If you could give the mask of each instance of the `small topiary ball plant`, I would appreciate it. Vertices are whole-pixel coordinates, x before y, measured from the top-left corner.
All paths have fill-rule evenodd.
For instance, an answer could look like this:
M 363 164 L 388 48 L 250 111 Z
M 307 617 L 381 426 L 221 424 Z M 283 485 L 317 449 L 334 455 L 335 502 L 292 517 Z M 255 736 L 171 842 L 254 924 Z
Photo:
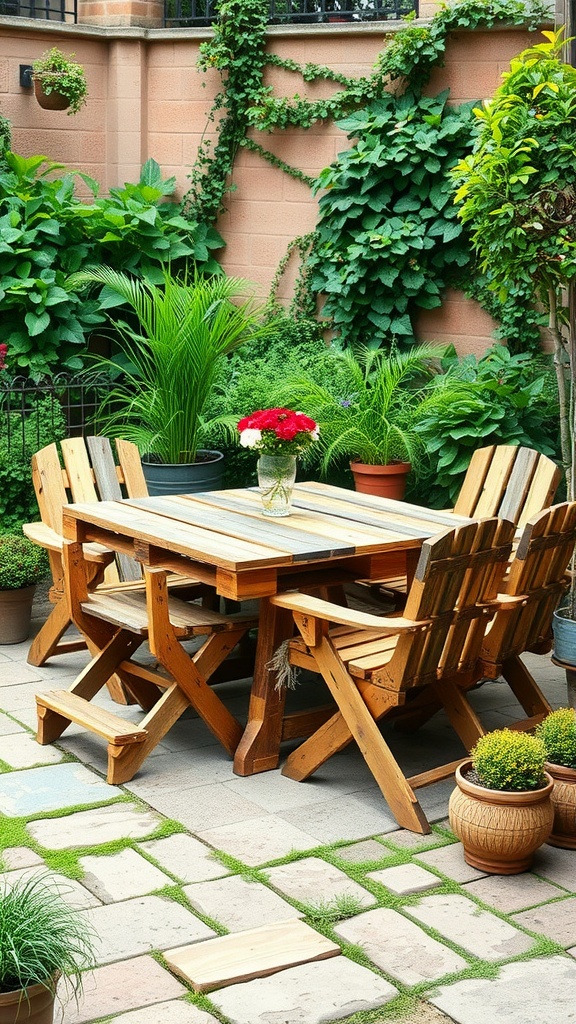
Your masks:
M 543 741 L 535 736 L 507 729 L 493 731 L 480 738 L 471 752 L 473 775 L 467 778 L 489 789 L 504 791 L 522 791 L 538 789 L 545 785 L 544 765 L 547 759 L 547 752 Z
M 20 589 L 33 585 L 46 575 L 48 567 L 44 550 L 31 542 L 24 535 L 6 534 L 0 536 L 0 591 Z
M 547 760 L 552 763 L 576 770 L 576 710 L 572 708 L 561 708 L 549 714 L 536 728 L 536 736 L 542 740 L 547 752 Z

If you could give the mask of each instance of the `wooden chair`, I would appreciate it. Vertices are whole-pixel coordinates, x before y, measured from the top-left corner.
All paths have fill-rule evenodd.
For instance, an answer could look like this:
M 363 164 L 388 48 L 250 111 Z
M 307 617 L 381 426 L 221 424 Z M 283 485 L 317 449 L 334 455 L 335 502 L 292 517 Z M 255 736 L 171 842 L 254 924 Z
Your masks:
M 413 789 L 449 775 L 455 765 L 443 766 L 416 778 L 406 780 L 375 722 L 444 675 L 448 677 L 475 664 L 511 550 L 514 524 L 494 518 L 445 532 L 424 544 L 403 617 L 383 618 L 335 605 L 303 594 L 282 594 L 271 599 L 274 604 L 291 610 L 301 636 L 288 644 L 290 664 L 321 673 L 340 710 L 289 756 L 282 773 L 300 782 L 311 774 L 328 758 L 355 739 L 398 823 L 418 833 L 431 830 Z
M 168 595 L 167 574 L 164 570 L 144 568 L 145 592 L 129 591 L 102 592 L 90 590 L 87 566 L 81 545 L 64 540 L 63 555 L 66 571 L 67 599 L 75 621 L 97 652 L 70 689 L 37 694 L 38 726 L 37 740 L 42 744 L 54 742 L 72 721 L 106 739 L 108 744 L 108 783 L 119 784 L 130 780 L 148 755 L 187 708 L 191 705 L 232 757 L 244 731 L 207 682 L 248 631 L 257 626 L 257 619 L 244 615 L 228 616 Z M 148 711 L 140 725 L 136 726 L 117 715 L 92 704 L 91 700 L 108 681 L 112 673 L 116 674 Z M 145 641 L 157 662 L 156 667 L 133 659 L 133 655 Z M 207 637 L 200 648 L 190 656 L 182 645 L 182 641 L 201 636 Z
M 532 449 L 507 445 L 492 445 L 474 451 L 453 511 L 455 514 L 476 519 L 493 516 L 511 521 L 521 528 L 537 513 L 550 506 L 562 477 L 562 471 L 551 459 Z M 401 576 L 370 583 L 371 594 L 375 595 L 380 591 L 393 597 L 399 607 L 403 603 L 407 589 L 406 578 Z M 355 587 L 357 594 L 362 592 Z
M 530 729 L 553 709 L 521 658 L 524 653 L 548 654 L 552 647 L 552 616 L 568 586 L 566 571 L 571 559 L 576 541 L 576 503 L 566 502 L 545 510 L 532 518 L 525 526 L 508 571 L 494 616 L 484 635 L 477 662 L 451 680 L 440 681 L 435 688 L 419 695 L 410 708 L 399 709 L 395 725 L 404 730 L 414 730 L 426 722 L 442 707 L 449 707 L 458 717 L 462 729 L 467 728 L 468 747 L 485 731 L 478 717 L 468 703 L 465 693 L 482 680 L 494 680 L 503 676 L 528 717 L 509 725 L 513 728 Z M 450 700 L 446 701 L 446 690 L 451 687 Z

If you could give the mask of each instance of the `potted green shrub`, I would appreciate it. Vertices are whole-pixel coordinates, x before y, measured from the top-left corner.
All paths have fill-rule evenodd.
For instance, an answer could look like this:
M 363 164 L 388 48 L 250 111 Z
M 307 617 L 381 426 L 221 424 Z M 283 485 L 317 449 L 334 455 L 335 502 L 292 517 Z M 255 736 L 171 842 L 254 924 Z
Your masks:
M 553 830 L 548 840 L 551 845 L 569 849 L 576 849 L 576 711 L 572 708 L 561 708 L 550 713 L 537 727 L 535 733 L 543 741 L 547 754 L 546 769 L 554 780 L 552 799 L 554 807 L 554 821 Z
M 386 353 L 382 350 L 363 348 L 358 351 L 329 349 L 321 362 L 326 384 L 320 383 L 316 374 L 304 373 L 285 379 L 275 398 L 288 400 L 313 418 L 318 424 L 322 471 L 349 459 L 357 491 L 395 498 L 403 498 L 408 473 L 412 470 L 417 476 L 425 458 L 425 436 L 419 429 L 434 404 L 453 402 L 467 390 L 467 384 L 447 374 L 442 376 L 442 386 L 436 386 L 434 361 L 443 355 L 444 349 L 424 344 L 403 352 Z
M 68 114 L 76 114 L 86 102 L 87 84 L 83 66 L 72 59 L 74 54 L 67 56 L 54 46 L 42 54 L 43 55 L 32 62 L 32 74 L 36 98 L 41 107 L 48 109 L 63 110 L 69 108 Z
M 47 565 L 45 553 L 42 548 L 38 547 L 21 534 L 0 534 L 0 644 L 13 644 L 22 642 L 28 637 L 30 630 L 32 604 L 37 582 L 47 574 Z
M 250 299 L 238 300 L 247 290 L 247 283 L 241 279 L 223 276 L 204 277 L 197 273 L 188 280 L 181 280 L 165 271 L 161 286 L 147 279 L 138 280 L 104 266 L 74 275 L 73 285 L 95 282 L 105 285 L 108 315 L 117 332 L 120 355 L 112 360 L 95 357 L 97 363 L 122 373 L 107 402 L 115 411 L 103 417 L 101 431 L 133 441 L 139 448 L 150 494 L 182 493 L 215 488 L 221 485 L 221 453 L 203 447 L 216 424 L 230 428 L 230 437 L 235 436 L 236 416 L 222 417 L 208 421 L 205 413 L 222 361 L 241 344 L 266 336 L 274 330 L 274 321 L 264 321 L 261 309 Z
M 463 843 L 465 862 L 481 870 L 496 874 L 514 874 L 529 869 L 535 850 L 546 841 L 552 830 L 554 811 L 551 799 L 553 780 L 545 769 L 546 749 L 541 739 L 528 734 L 507 729 L 493 731 L 480 738 L 472 750 L 470 759 L 463 762 L 456 771 L 456 787 L 449 801 L 449 819 L 452 830 Z
M 57 986 L 60 992 L 70 991 L 77 995 L 81 989 L 81 971 L 94 967 L 93 935 L 84 915 L 65 901 L 63 895 L 47 877 L 37 874 L 30 877 L 20 879 L 12 885 L 5 879 L 0 890 L 0 1019 L 3 1024 L 14 1024 L 30 1020 L 37 1024 L 52 1024 Z

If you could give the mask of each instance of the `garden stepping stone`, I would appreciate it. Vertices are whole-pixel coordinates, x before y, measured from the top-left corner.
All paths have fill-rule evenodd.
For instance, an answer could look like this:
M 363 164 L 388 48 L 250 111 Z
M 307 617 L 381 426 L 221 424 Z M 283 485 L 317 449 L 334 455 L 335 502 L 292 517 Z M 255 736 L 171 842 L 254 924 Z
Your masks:
M 45 863 L 41 857 L 30 848 L 23 846 L 5 848 L 1 854 L 1 860 L 6 870 L 12 870 L 25 867 L 46 867 Z
M 359 915 L 336 925 L 334 929 L 336 935 L 347 942 L 360 946 L 374 964 L 405 985 L 412 985 L 442 977 L 450 972 L 456 972 L 466 968 L 467 963 L 464 958 L 428 935 L 418 926 L 396 911 L 383 908 L 379 908 Z
M 565 946 L 570 946 L 576 944 L 576 897 L 567 897 L 556 902 L 543 905 L 514 915 L 514 920 L 525 928 L 542 934 Z
M 133 849 L 126 849 L 118 853 L 108 856 L 86 856 L 79 859 L 80 866 L 85 873 L 81 882 L 103 902 L 109 903 L 148 894 L 167 885 L 172 885 L 174 881 Z
M 297 910 L 278 895 L 262 884 L 248 881 L 242 877 L 230 875 L 222 879 L 192 884 L 184 887 L 183 891 L 190 901 L 195 910 L 219 923 L 231 932 L 236 932 L 259 927 L 263 924 L 303 917 L 303 913 Z
M 366 877 L 384 886 L 390 891 L 399 895 L 415 893 L 439 887 L 443 884 L 442 880 L 430 872 L 415 864 L 402 864 L 368 873 Z
M 169 966 L 180 976 L 191 983 L 195 991 L 204 992 L 261 977 L 304 963 L 336 956 L 341 953 L 340 947 L 315 931 L 302 921 L 292 920 L 265 926 L 236 934 L 216 938 L 199 944 L 168 951 L 164 955 Z
M 481 909 L 472 901 L 461 895 L 444 894 L 423 897 L 416 906 L 406 906 L 404 912 L 430 928 L 434 929 L 447 940 L 459 945 L 473 955 L 491 962 L 508 958 L 524 953 L 533 946 L 535 940 L 489 912 Z
M 321 907 L 329 904 L 334 905 L 336 900 L 341 897 L 351 897 L 363 907 L 373 906 L 376 902 L 375 897 L 360 885 L 351 879 L 342 871 L 320 858 L 310 857 L 295 862 L 267 869 L 266 875 L 272 885 L 290 898 L 308 906 Z
M 484 1024 L 488 1021 L 503 1022 L 507 1024 L 526 1024 L 535 1020 L 540 1024 L 574 1024 L 576 1020 L 576 963 L 568 957 L 555 956 L 507 964 L 499 969 L 498 978 L 465 980 L 441 987 L 430 999 L 432 1004 L 447 1014 L 455 1024 Z
M 153 812 L 144 810 L 128 803 L 120 803 L 112 806 L 79 812 L 63 817 L 35 821 L 28 823 L 27 830 L 40 845 L 49 849 L 62 849 L 93 846 L 125 838 L 139 839 L 150 836 L 161 823 L 163 818 Z
M 212 1015 L 187 1002 L 180 1000 L 173 1000 L 145 1008 L 142 1008 L 113 1018 L 114 1024 L 161 1024 L 200 1024 L 221 1024 L 218 1020 Z
M 82 765 L 75 763 L 65 763 L 8 773 L 0 776 L 0 813 L 10 816 L 20 817 L 67 808 L 78 805 L 102 802 L 116 798 L 119 791 L 114 787 L 109 786 L 104 781 Z
M 446 843 L 446 837 L 433 833 L 429 835 L 420 835 L 405 829 L 402 829 L 386 834 L 384 838 L 387 846 L 392 846 L 398 849 L 412 851 L 422 848 L 430 848 L 437 845 Z
M 97 967 L 83 976 L 83 991 L 77 1007 L 73 999 L 65 1002 L 64 1015 L 64 1024 L 79 1024 L 109 1015 L 135 1010 L 136 1014 L 144 1013 L 146 1006 L 185 995 L 186 988 L 148 954 L 120 962 Z M 171 1018 L 160 1013 L 159 1006 L 155 1005 L 152 1010 L 157 1015 L 150 1020 L 155 1024 L 168 1024 Z M 194 1018 L 181 1017 L 183 1023 Z M 58 1009 L 55 1020 L 59 1022 Z M 65 991 L 61 994 L 66 1001 Z
M 459 842 L 450 845 L 416 854 L 417 860 L 436 869 L 454 881 L 461 883 L 469 882 L 486 876 L 486 872 L 481 871 L 471 866 L 464 860 L 463 847 Z
M 3 875 L 4 884 L 8 887 L 22 881 L 34 878 L 41 877 L 50 888 L 58 892 L 64 902 L 80 910 L 85 910 L 91 908 L 98 907 L 102 904 L 99 899 L 79 882 L 57 873 L 48 870 L 44 864 L 44 870 L 34 867 L 21 868 L 8 872 Z
M 341 847 L 333 851 L 335 856 L 345 861 L 353 863 L 359 863 L 377 861 L 390 856 L 390 850 L 377 841 L 372 839 L 362 841 L 343 847 Z
M 319 846 L 318 840 L 275 814 L 261 817 L 237 822 L 198 832 L 199 838 L 250 866 L 254 866 L 285 857 L 294 850 L 303 851 Z
M 197 918 L 187 909 L 173 900 L 156 896 L 146 896 L 141 898 L 101 906 L 86 913 L 99 938 L 98 959 L 100 963 L 108 963 L 130 957 L 135 957 L 155 949 L 162 950 L 214 937 L 215 932 Z
M 565 894 L 565 890 L 561 889 L 529 872 L 524 872 L 520 874 L 507 876 L 488 876 L 469 883 L 465 885 L 465 891 L 480 899 L 494 909 L 507 914 L 529 908 Z
M 0 759 L 14 769 L 29 768 L 38 765 L 54 764 L 61 762 L 65 755 L 60 749 L 53 745 L 40 745 L 27 731 L 4 736 L 0 745 Z
M 369 970 L 343 957 L 301 965 L 272 975 L 210 993 L 210 1001 L 234 1024 L 285 1024 L 318 1024 L 348 1017 L 354 1013 L 380 1007 L 398 996 L 398 992 L 391 984 Z
M 1 712 L 0 715 L 0 736 L 25 733 L 26 735 L 30 735 L 20 724 Z M 15 665 L 11 665 L 9 670 L 11 675 Z M 4 743 L 4 739 L 0 748 L 0 758 Z M 6 674 L 6 666 L 3 670 L 4 674 Z
M 536 851 L 532 870 L 535 874 L 572 892 L 576 892 L 576 872 L 574 868 L 574 851 L 545 845 Z
M 183 833 L 177 833 L 166 838 L 140 843 L 142 849 L 157 861 L 163 867 L 182 881 L 190 883 L 214 879 L 229 874 L 229 870 L 215 858 L 211 849 L 191 836 Z

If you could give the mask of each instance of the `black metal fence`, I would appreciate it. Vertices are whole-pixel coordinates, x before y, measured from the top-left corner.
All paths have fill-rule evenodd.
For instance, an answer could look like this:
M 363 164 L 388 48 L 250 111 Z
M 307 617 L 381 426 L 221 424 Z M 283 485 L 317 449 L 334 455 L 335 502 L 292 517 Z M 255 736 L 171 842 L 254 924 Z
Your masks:
M 1 0 L 0 5 L 0 15 L 14 16 L 40 20 L 49 20 L 70 23 L 77 23 L 77 0 L 23 0 Z
M 63 374 L 38 382 L 22 377 L 0 380 L 0 442 L 0 447 L 12 457 L 28 459 L 31 453 L 56 439 L 66 436 L 101 433 L 102 417 L 108 405 L 108 399 L 112 385 L 109 377 L 102 374 L 71 376 Z
M 313 24 L 335 22 L 362 22 L 378 20 L 397 20 L 414 11 L 418 15 L 418 0 L 271 0 L 269 11 L 269 23 L 274 24 Z M 209 26 L 216 18 L 217 0 L 165 0 L 165 25 L 174 27 L 193 26 Z

